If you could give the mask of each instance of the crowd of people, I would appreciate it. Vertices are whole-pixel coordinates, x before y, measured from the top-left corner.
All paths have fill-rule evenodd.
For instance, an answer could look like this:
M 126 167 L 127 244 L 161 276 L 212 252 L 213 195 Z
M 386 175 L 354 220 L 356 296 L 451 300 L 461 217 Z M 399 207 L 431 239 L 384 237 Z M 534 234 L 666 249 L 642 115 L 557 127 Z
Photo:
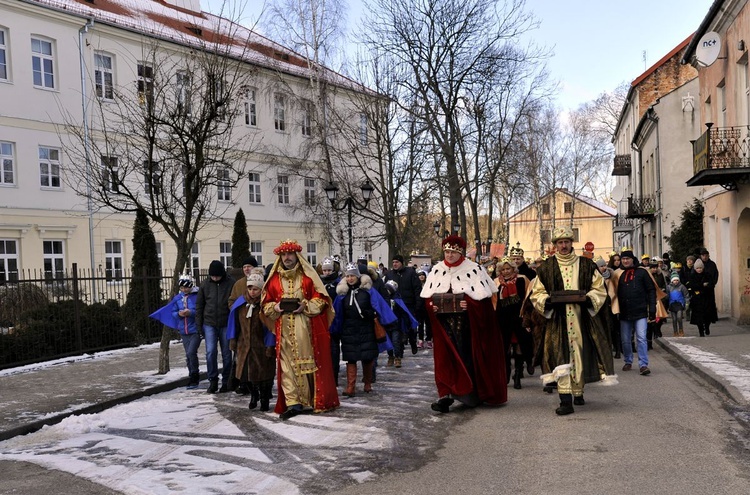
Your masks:
M 575 254 L 573 229 L 561 226 L 552 233 L 553 254 L 536 260 L 527 259 L 518 243 L 506 256 L 482 266 L 466 257 L 466 240 L 455 234 L 442 240 L 443 259 L 434 265 L 408 266 L 401 255 L 395 255 L 388 270 L 363 256 L 344 265 L 338 256 L 327 257 L 315 268 L 301 255 L 302 248 L 295 240 L 285 240 L 273 251 L 277 259 L 264 270 L 252 256 L 243 261 L 242 273 L 235 282 L 220 261 L 211 262 L 208 277 L 198 288 L 187 274 L 179 278 L 179 292 L 168 304 L 150 316 L 179 331 L 186 355 L 189 390 L 199 387 L 198 349 L 201 340 L 206 340 L 207 393 L 235 392 L 250 396 L 249 408 L 269 411 L 275 380 L 277 401 L 273 410 L 285 420 L 307 411 L 331 411 L 340 405 L 339 396 L 356 397 L 359 368 L 365 395 L 373 391 L 380 354 L 386 354 L 385 367 L 402 368 L 407 350 L 432 349 L 435 369 L 436 397 L 430 409 L 447 414 L 456 400 L 465 407 L 498 406 L 507 402 L 507 385 L 521 390 L 524 374 L 534 375 L 539 367 L 543 389 L 559 396 L 558 416 L 570 414 L 584 404 L 584 385 L 593 382 L 617 384 L 613 359 L 623 359 L 623 372 L 632 370 L 636 353 L 639 375 L 650 375 L 648 353 L 668 318 L 675 338 L 685 336 L 685 320 L 696 326 L 701 337 L 710 335 L 710 325 L 718 320 L 714 291 L 719 271 L 704 248 L 683 263 L 645 254 L 639 259 L 630 248 L 605 258 Z M 345 381 L 340 380 L 341 360 L 345 363 Z

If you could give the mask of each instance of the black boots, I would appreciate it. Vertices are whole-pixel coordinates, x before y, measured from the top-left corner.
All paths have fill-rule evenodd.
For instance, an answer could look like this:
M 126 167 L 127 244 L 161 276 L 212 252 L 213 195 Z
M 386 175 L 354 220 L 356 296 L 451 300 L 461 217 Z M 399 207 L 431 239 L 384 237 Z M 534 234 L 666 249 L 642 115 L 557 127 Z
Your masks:
M 444 413 L 448 413 L 450 405 L 452 405 L 455 400 L 449 397 L 444 397 L 431 404 L 431 409 L 434 411 Z
M 573 404 L 576 405 L 585 405 L 585 401 L 583 396 L 577 396 L 573 398 Z
M 263 383 L 259 386 L 260 406 L 260 411 L 265 412 L 269 411 L 272 388 L 273 383 L 271 382 L 269 383 Z
M 258 386 L 254 384 L 250 384 L 250 394 L 251 398 L 248 406 L 250 410 L 254 409 L 257 407 L 260 396 L 260 392 Z
M 572 394 L 559 394 L 560 400 L 560 405 L 555 411 L 557 415 L 566 415 L 574 413 Z
M 211 393 L 212 394 L 216 393 L 219 389 L 218 382 L 218 378 L 216 378 L 210 380 L 209 386 L 207 390 L 207 393 Z
M 198 387 L 199 383 L 199 373 L 190 373 L 189 375 L 189 379 L 187 387 L 187 389 L 195 389 Z

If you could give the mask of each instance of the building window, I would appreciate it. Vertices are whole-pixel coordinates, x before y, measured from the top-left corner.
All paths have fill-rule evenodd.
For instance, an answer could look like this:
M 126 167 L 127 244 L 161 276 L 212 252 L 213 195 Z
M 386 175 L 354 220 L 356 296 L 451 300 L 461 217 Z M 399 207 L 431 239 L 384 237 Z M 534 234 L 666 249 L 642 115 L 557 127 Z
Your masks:
M 315 179 L 305 178 L 304 181 L 304 200 L 306 206 L 313 206 L 315 203 Z
M 548 203 L 542 203 L 542 214 L 545 215 L 550 215 L 550 204 Z
M 256 127 L 257 125 L 256 97 L 256 89 L 252 88 L 245 88 L 244 109 L 244 113 L 245 125 Z
M 750 66 L 748 63 L 747 57 L 746 56 L 744 62 L 740 64 L 742 86 L 742 90 L 744 94 L 744 109 L 743 109 L 745 120 L 744 119 L 745 124 L 750 123 L 750 71 L 749 73 Z
M 286 131 L 285 120 L 285 111 L 286 103 L 285 98 L 282 94 L 276 93 L 274 96 L 274 122 L 275 130 L 280 131 Z
M 39 150 L 40 178 L 40 183 L 42 187 L 53 188 L 61 188 L 60 171 L 60 162 L 59 158 L 60 150 L 54 148 L 42 147 L 40 145 Z
M 544 243 L 550 243 L 551 241 L 551 231 L 548 229 L 542 229 L 540 232 L 541 242 Z
M 14 173 L 14 147 L 13 143 L 0 141 L 0 185 L 10 185 L 15 184 Z
M 314 268 L 317 264 L 317 242 L 307 242 L 307 260 Z
M 118 193 L 121 180 L 119 175 L 118 158 L 116 157 L 101 156 L 102 176 L 102 185 L 107 192 Z
M 113 72 L 113 60 L 111 56 L 97 51 L 94 55 L 95 69 L 95 90 L 97 97 L 107 100 L 114 100 Z
M 163 273 L 163 242 L 157 241 L 156 244 L 156 250 L 158 262 L 159 270 L 160 273 Z
M 718 115 L 718 127 L 725 127 L 726 123 L 726 89 L 725 82 L 723 79 L 717 88 L 717 100 L 719 114 Z
M 137 65 L 137 91 L 140 104 L 147 105 L 150 109 L 153 102 L 154 76 L 153 71 L 153 67 L 143 62 Z
M 162 175 L 160 162 L 156 161 L 149 161 L 147 160 L 143 162 L 144 178 L 144 189 L 147 195 L 159 195 L 161 192 L 161 179 Z
M 570 214 L 572 211 L 572 202 L 564 202 L 564 213 L 566 214 Z
M 301 132 L 302 136 L 308 137 L 312 136 L 312 129 L 313 109 L 312 102 L 308 101 L 304 101 L 302 107 L 302 113 Z
M 231 190 L 230 173 L 229 169 L 225 168 L 221 168 L 217 170 L 217 178 L 218 200 L 221 201 L 231 201 Z
M 359 131 L 359 141 L 360 145 L 368 145 L 368 133 L 367 135 L 368 127 L 368 119 L 366 113 L 360 114 Z
M 31 38 L 32 60 L 33 86 L 37 87 L 51 89 L 55 89 L 53 46 L 52 42 L 43 40 L 38 38 Z
M 64 254 L 63 241 L 58 240 L 56 241 L 43 241 L 43 255 L 44 277 L 47 282 L 51 282 L 57 279 L 61 279 L 65 277 L 64 268 Z
M 220 241 L 219 246 L 220 255 L 219 260 L 223 263 L 225 267 L 232 267 L 231 251 L 232 251 L 231 241 Z
M 289 176 L 285 175 L 277 175 L 277 184 L 278 202 L 280 204 L 290 204 L 289 187 Z
M 577 228 L 572 228 L 574 237 L 573 242 L 580 242 L 579 235 L 579 229 Z
M 7 37 L 7 33 L 4 29 L 0 29 L 0 80 L 8 81 L 9 79 L 8 61 L 7 54 L 8 48 L 6 39 Z
M 122 281 L 123 277 L 123 245 L 122 241 L 105 241 L 105 277 L 108 282 L 117 281 Z
M 249 188 L 249 202 L 258 204 L 261 203 L 261 189 L 260 174 L 256 172 L 251 172 L 248 174 Z
M 8 282 L 14 282 L 18 280 L 18 255 L 17 244 L 15 240 L 6 240 L 0 239 L 0 286 Z
M 176 95 L 177 111 L 182 115 L 189 115 L 191 112 L 191 75 L 184 71 L 179 71 L 176 75 Z
M 262 241 L 250 241 L 250 254 L 255 258 L 258 263 L 258 266 L 263 266 L 262 245 Z
M 194 277 L 199 274 L 200 266 L 200 250 L 199 241 L 195 241 L 191 249 L 190 267 L 191 273 Z

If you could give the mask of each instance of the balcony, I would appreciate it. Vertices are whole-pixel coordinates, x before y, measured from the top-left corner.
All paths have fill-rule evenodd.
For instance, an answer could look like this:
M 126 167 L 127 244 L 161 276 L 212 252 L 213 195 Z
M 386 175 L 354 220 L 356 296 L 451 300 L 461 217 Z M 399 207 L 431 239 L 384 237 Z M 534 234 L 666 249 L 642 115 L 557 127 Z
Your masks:
M 622 215 L 617 214 L 613 221 L 613 232 L 618 233 L 624 233 L 633 231 L 635 226 L 636 221 L 632 218 L 628 218 Z
M 631 219 L 639 218 L 646 219 L 650 219 L 654 218 L 656 210 L 656 202 L 654 197 L 650 196 L 646 196 L 638 198 L 632 196 L 628 198 L 628 205 L 626 218 Z
M 611 176 L 629 176 L 631 173 L 631 154 L 624 154 L 622 155 L 616 155 L 614 158 L 614 167 Z
M 698 139 L 691 141 L 693 148 L 693 177 L 687 181 L 687 186 L 701 186 L 718 184 L 729 190 L 737 190 L 737 183 L 746 183 L 750 177 L 750 126 L 718 128 L 713 128 L 711 123 L 706 123 L 708 129 Z

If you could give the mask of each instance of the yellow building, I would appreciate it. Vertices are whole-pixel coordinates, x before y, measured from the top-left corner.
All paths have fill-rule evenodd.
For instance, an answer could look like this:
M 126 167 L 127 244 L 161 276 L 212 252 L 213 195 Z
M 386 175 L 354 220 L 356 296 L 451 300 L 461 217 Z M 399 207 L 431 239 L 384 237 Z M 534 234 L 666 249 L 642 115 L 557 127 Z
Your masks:
M 554 227 L 562 225 L 571 225 L 575 236 L 574 247 L 578 255 L 582 253 L 586 244 L 590 242 L 594 245 L 594 256 L 600 255 L 606 258 L 613 249 L 613 235 L 612 226 L 616 212 L 614 208 L 592 199 L 581 196 L 575 196 L 563 188 L 558 188 L 540 199 L 539 206 L 531 203 L 509 218 L 509 245 L 514 246 L 519 242 L 527 257 L 535 258 L 551 249 L 551 233 Z M 538 208 L 541 208 L 541 221 L 538 214 Z

